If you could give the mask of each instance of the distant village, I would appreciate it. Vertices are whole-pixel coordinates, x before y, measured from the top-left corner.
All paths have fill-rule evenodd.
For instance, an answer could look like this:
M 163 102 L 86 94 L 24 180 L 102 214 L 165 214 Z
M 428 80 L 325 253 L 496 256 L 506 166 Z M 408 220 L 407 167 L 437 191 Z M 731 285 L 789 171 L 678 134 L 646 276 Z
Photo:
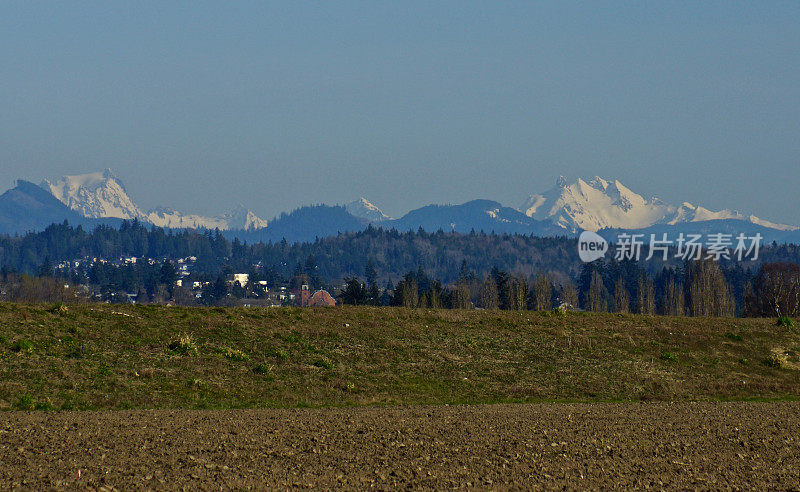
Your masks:
M 205 296 L 213 295 L 218 302 L 220 297 L 227 297 L 229 302 L 222 304 L 232 304 L 248 307 L 276 307 L 287 306 L 310 307 L 329 307 L 337 305 L 333 295 L 325 289 L 313 289 L 308 281 L 271 285 L 266 280 L 252 279 L 250 273 L 228 273 L 223 276 L 224 290 L 212 279 L 203 280 L 201 275 L 195 275 L 194 266 L 197 260 L 195 256 L 173 259 L 160 259 L 125 256 L 112 261 L 97 257 L 89 257 L 61 262 L 53 266 L 54 272 L 63 278 L 88 277 L 87 272 L 97 265 L 109 265 L 117 268 L 134 267 L 138 264 L 144 264 L 150 266 L 167 264 L 175 268 L 170 291 L 171 296 L 180 298 L 180 294 L 189 295 L 198 303 L 205 303 Z M 64 289 L 76 290 L 96 301 L 133 303 L 152 301 L 151 297 L 141 292 L 93 292 L 90 281 L 72 284 L 64 283 Z M 253 266 L 259 269 L 260 263 Z

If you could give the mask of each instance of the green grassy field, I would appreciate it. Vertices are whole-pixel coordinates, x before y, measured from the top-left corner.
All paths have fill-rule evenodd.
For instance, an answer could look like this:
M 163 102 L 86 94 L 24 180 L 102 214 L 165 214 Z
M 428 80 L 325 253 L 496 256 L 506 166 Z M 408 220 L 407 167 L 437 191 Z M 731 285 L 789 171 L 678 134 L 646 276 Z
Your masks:
M 785 399 L 800 396 L 800 336 L 795 328 L 777 327 L 773 320 L 678 318 L 611 314 L 461 311 L 355 307 L 324 309 L 187 308 L 147 306 L 91 305 L 67 306 L 0 304 L 0 409 L 220 408 L 562 401 L 595 401 L 657 399 Z

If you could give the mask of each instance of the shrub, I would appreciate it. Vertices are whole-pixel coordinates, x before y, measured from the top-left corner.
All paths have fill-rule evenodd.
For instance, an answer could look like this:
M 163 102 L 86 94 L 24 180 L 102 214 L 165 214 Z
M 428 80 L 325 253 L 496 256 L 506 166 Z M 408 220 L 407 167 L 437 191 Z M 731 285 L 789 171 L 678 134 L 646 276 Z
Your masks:
M 734 341 L 742 341 L 743 339 L 743 337 L 741 335 L 732 333 L 726 333 L 725 336 L 727 338 Z
M 83 358 L 83 353 L 81 349 L 79 348 L 75 348 L 66 354 L 66 358 L 71 359 L 79 359 Z
M 247 361 L 250 357 L 245 353 L 237 349 L 225 348 L 223 352 L 224 356 L 230 360 L 239 361 Z
M 674 352 L 664 352 L 660 355 L 663 360 L 672 361 L 677 361 L 678 359 L 678 355 Z
M 773 368 L 780 368 L 781 366 L 781 362 L 775 355 L 771 355 L 770 357 L 764 359 L 762 362 L 765 366 Z
M 170 350 L 176 353 L 193 355 L 197 355 L 199 351 L 196 344 L 190 335 L 186 334 L 181 336 L 178 340 L 172 341 L 168 346 Z
M 776 326 L 788 328 L 793 328 L 795 325 L 794 321 L 788 316 L 782 316 L 778 318 L 776 322 Z
M 50 310 L 50 312 L 54 314 L 63 315 L 68 314 L 69 310 L 65 304 L 61 302 L 57 302 Z
M 321 358 L 316 360 L 313 363 L 314 366 L 326 369 L 332 369 L 333 367 L 333 363 L 327 359 Z
M 42 410 L 47 411 L 54 410 L 55 408 L 50 401 L 44 401 L 42 402 L 36 402 L 34 406 L 35 411 L 36 410 Z
M 204 389 L 206 386 L 205 382 L 198 378 L 192 378 L 187 381 L 187 385 L 190 387 L 198 387 L 196 388 Z
M 33 408 L 34 404 L 33 398 L 28 394 L 26 394 L 21 396 L 16 406 L 24 410 L 29 410 Z
M 252 371 L 257 374 L 267 374 L 271 373 L 271 366 L 270 366 L 266 364 L 260 363 L 253 368 Z
M 31 341 L 22 339 L 23 340 L 18 340 L 11 345 L 11 350 L 18 353 L 33 353 L 33 344 Z

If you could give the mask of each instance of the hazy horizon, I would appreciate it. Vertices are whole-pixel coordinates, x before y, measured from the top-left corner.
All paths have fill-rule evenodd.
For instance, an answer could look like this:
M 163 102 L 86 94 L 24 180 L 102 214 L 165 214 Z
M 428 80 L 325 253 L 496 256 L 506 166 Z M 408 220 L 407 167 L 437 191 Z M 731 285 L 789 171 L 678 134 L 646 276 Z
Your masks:
M 676 204 L 686 201 L 715 210 L 729 207 L 776 222 L 800 224 L 800 18 L 800 2 L 708 2 L 701 4 L 560 3 L 556 4 L 458 2 L 428 5 L 356 2 L 317 5 L 308 3 L 148 3 L 138 7 L 91 2 L 76 5 L 29 2 L 0 3 L 0 132 L 2 192 L 20 178 L 34 182 L 111 168 L 126 185 L 129 195 L 144 209 L 163 207 L 215 216 L 241 203 L 265 219 L 310 203 L 344 204 L 363 196 L 394 217 L 429 203 L 460 203 L 483 197 L 517 208 L 528 196 L 550 189 L 560 174 L 572 181 L 597 175 L 621 181 L 635 192 Z

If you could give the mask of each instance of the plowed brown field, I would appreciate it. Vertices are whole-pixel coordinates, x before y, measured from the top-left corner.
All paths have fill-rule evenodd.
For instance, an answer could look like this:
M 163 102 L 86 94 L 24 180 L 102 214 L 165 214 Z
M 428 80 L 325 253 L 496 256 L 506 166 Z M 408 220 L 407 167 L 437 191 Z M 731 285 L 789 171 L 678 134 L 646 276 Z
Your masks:
M 800 489 L 800 403 L 661 403 L 613 404 L 527 404 L 523 405 L 382 407 L 333 409 L 179 410 L 86 412 L 7 412 L 0 415 L 0 488 L 32 489 L 59 488 L 169 489 L 266 488 L 306 487 L 359 489 L 528 488 L 679 488 Z

